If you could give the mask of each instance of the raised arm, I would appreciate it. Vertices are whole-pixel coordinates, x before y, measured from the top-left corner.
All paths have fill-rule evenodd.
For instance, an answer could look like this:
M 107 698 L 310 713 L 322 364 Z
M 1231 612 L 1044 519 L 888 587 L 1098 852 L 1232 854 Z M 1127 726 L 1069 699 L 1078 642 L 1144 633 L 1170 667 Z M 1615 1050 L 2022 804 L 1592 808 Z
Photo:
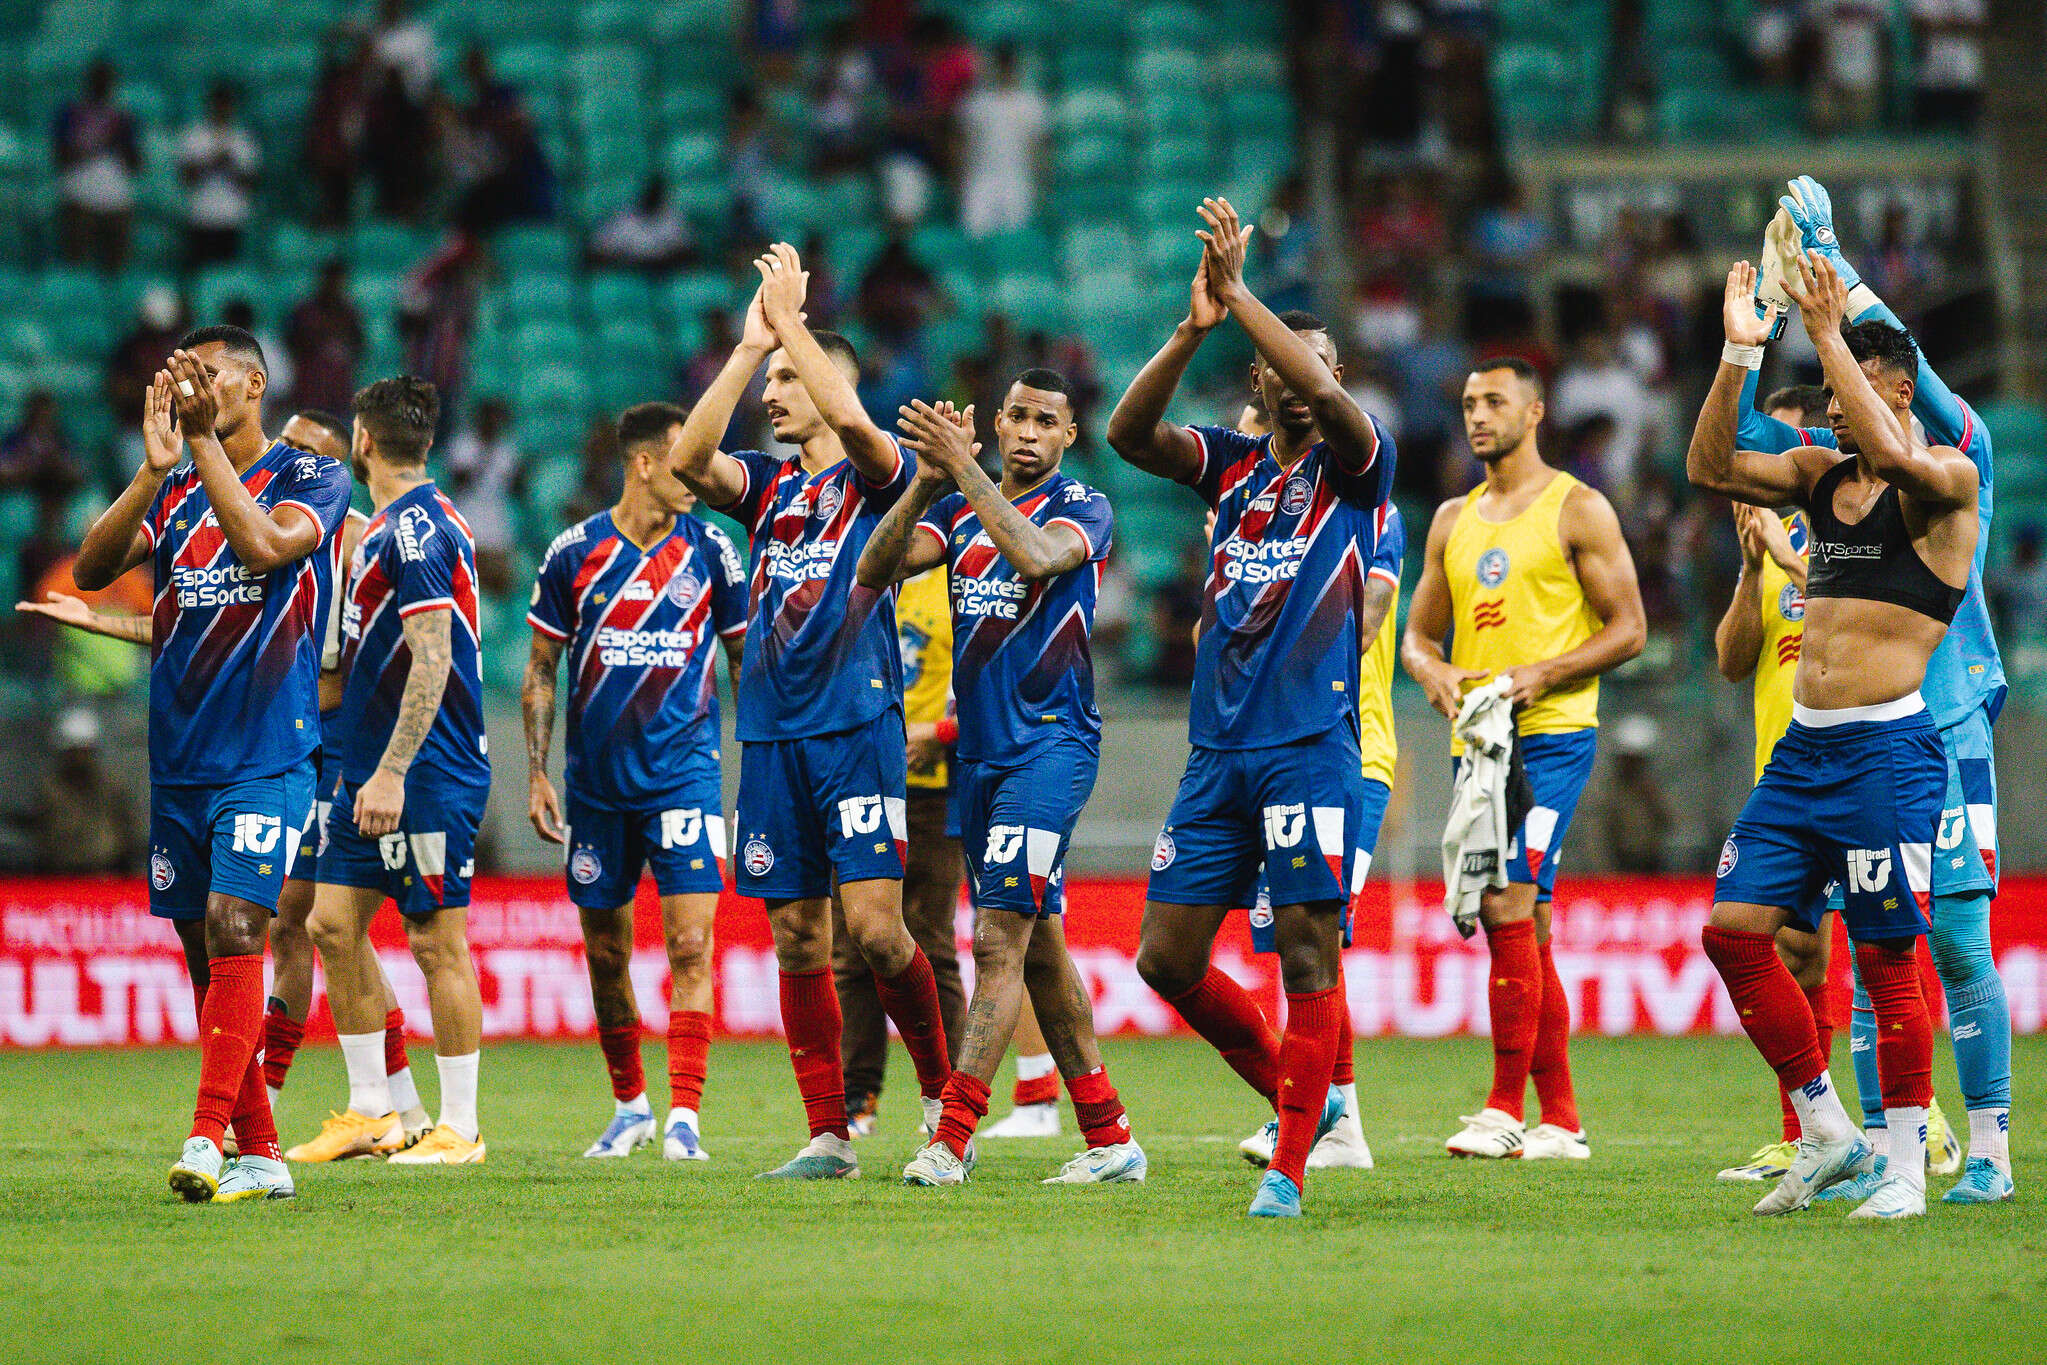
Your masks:
M 82 632 L 146 646 L 153 642 L 153 620 L 146 616 L 111 615 L 100 613 L 77 596 L 51 591 L 44 602 L 19 601 L 16 605 L 16 611 L 44 616 Z
M 654 461 L 650 481 L 653 493 L 668 509 L 679 513 L 687 509 L 686 491 L 693 493 L 711 508 L 729 508 L 745 491 L 747 474 L 739 461 L 718 448 L 744 392 L 775 345 L 762 313 L 758 291 L 747 309 L 741 340 L 715 379 L 694 404 L 666 462 Z
M 1640 596 L 1635 567 L 1616 514 L 1603 494 L 1583 485 L 1568 495 L 1559 519 L 1559 531 L 1587 604 L 1602 623 L 1601 628 L 1577 647 L 1543 661 L 1513 669 L 1508 696 L 1517 703 L 1530 702 L 1549 691 L 1594 678 L 1639 655 L 1646 641 L 1646 618 Z
M 547 771 L 555 713 L 558 663 L 563 651 L 563 642 L 536 628 L 520 689 L 521 708 L 529 770 L 528 820 L 543 840 L 559 844 L 565 842 L 565 824 L 559 799 Z
M 1322 439 L 1344 468 L 1356 471 L 1369 467 L 1377 453 L 1377 434 L 1370 419 L 1343 386 L 1334 370 L 1248 288 L 1243 277 L 1246 246 L 1252 229 L 1241 225 L 1235 210 L 1226 198 L 1206 198 L 1198 211 L 1211 227 L 1196 234 L 1205 243 L 1205 261 L 1213 292 L 1246 331 L 1256 349 L 1288 385 L 1288 390 L 1307 402 Z
M 1807 446 L 1799 445 L 1780 451 L 1743 450 L 1736 447 L 1739 398 L 1750 375 L 1743 352 L 1762 345 L 1775 318 L 1774 309 L 1762 318 L 1756 317 L 1751 301 L 1755 272 L 1751 264 L 1741 260 L 1730 269 L 1723 299 L 1723 321 L 1727 345 L 1694 429 L 1686 460 L 1688 478 L 1694 485 L 1751 504 L 1773 507 L 1801 499 L 1809 485 Z M 1830 450 L 1822 457 L 1830 462 L 1835 457 Z
M 1180 381 L 1203 340 L 1228 314 L 1209 287 L 1207 256 L 1205 251 L 1191 283 L 1189 312 L 1165 345 L 1143 366 L 1110 415 L 1105 432 L 1106 440 L 1122 459 L 1145 472 L 1189 484 L 1200 474 L 1202 463 L 1201 443 L 1187 428 L 1166 420 L 1165 414 Z
M 920 469 L 926 459 L 948 474 L 979 517 L 992 542 L 1019 575 L 1028 580 L 1048 579 L 1087 563 L 1091 549 L 1085 537 L 1070 525 L 1040 526 L 1020 512 L 981 468 L 974 456 L 978 447 L 972 442 L 973 410 L 970 406 L 964 413 L 944 413 L 919 400 L 901 410 L 900 427 L 905 434 L 905 443 L 919 455 Z
M 928 535 L 918 535 L 917 529 L 924 514 L 944 493 L 949 480 L 944 471 L 920 451 L 909 489 L 888 508 L 871 535 L 856 566 L 856 582 L 879 591 L 946 562 L 946 547 Z
M 1760 593 L 1763 551 L 1757 520 L 1771 514 L 1742 504 L 1734 504 L 1733 514 L 1742 551 L 1742 567 L 1733 595 L 1715 631 L 1716 664 L 1721 675 L 1730 682 L 1738 682 L 1754 674 L 1763 642 Z
M 841 443 L 853 465 L 870 484 L 885 484 L 897 476 L 902 458 L 893 440 L 869 417 L 852 382 L 810 334 L 801 312 L 807 280 L 794 247 L 778 242 L 754 263 L 764 279 L 760 294 L 764 316 L 804 388 Z
M 318 518 L 293 503 L 265 509 L 250 493 L 213 433 L 218 403 L 212 387 L 214 376 L 189 351 L 174 351 L 168 363 L 180 425 L 191 447 L 195 465 L 226 543 L 249 573 L 261 576 L 314 554 L 324 537 Z
M 1400 646 L 1402 665 L 1422 688 L 1430 704 L 1447 718 L 1454 719 L 1462 700 L 1462 683 L 1485 679 L 1486 671 L 1460 668 L 1447 662 L 1445 644 L 1452 626 L 1452 603 L 1443 560 L 1449 534 L 1462 508 L 1463 499 L 1453 499 L 1440 504 L 1431 523 L 1421 574 L 1416 584 Z
M 87 531 L 71 569 L 74 582 L 85 591 L 101 590 L 149 557 L 153 542 L 144 522 L 164 480 L 183 459 L 183 447 L 172 418 L 172 405 L 168 377 L 160 371 L 146 391 L 141 428 L 146 456 L 127 487 Z
M 451 634 L 452 609 L 444 606 L 402 616 L 402 630 L 411 658 L 391 735 L 373 776 L 357 790 L 355 821 L 363 836 L 375 838 L 397 831 L 403 811 L 405 776 L 435 722 L 452 665 Z

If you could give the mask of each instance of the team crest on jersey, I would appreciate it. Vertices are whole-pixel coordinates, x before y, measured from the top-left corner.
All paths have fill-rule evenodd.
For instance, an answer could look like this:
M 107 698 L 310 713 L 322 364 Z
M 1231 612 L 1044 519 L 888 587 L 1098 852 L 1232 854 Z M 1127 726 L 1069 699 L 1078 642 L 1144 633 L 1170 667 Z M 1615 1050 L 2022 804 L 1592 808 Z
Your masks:
M 1297 515 L 1306 509 L 1310 499 L 1312 488 L 1309 480 L 1303 475 L 1296 473 L 1286 480 L 1280 498 L 1280 510 L 1289 516 Z
M 1735 841 L 1730 837 L 1723 845 L 1716 871 L 1716 877 L 1724 877 L 1733 871 L 1738 861 L 1738 850 Z
M 826 483 L 817 492 L 813 515 L 822 519 L 829 520 L 839 511 L 842 504 L 842 491 L 838 483 Z
M 151 886 L 158 891 L 168 890 L 175 882 L 175 867 L 165 852 L 152 852 L 150 861 Z
M 670 579 L 665 589 L 665 595 L 670 603 L 685 612 L 691 610 L 704 594 L 704 584 L 692 572 L 684 571 Z
M 1780 616 L 1785 620 L 1791 622 L 1802 621 L 1806 609 L 1805 598 L 1795 585 L 1787 582 L 1781 590 L 1778 605 Z
M 1156 842 L 1150 866 L 1153 872 L 1163 871 L 1171 865 L 1177 854 L 1176 845 L 1169 831 L 1162 831 Z
M 601 857 L 592 849 L 584 847 L 575 850 L 569 861 L 569 871 L 572 878 L 580 885 L 590 885 L 598 879 L 602 872 Z
M 1477 565 L 1477 575 L 1482 585 L 1488 588 L 1497 588 L 1509 574 L 1510 561 L 1506 551 L 1498 546 L 1487 550 L 1479 559 Z
M 759 877 L 764 875 L 774 866 L 774 855 L 772 849 L 765 840 L 758 838 L 748 839 L 742 851 L 743 864 L 748 874 Z

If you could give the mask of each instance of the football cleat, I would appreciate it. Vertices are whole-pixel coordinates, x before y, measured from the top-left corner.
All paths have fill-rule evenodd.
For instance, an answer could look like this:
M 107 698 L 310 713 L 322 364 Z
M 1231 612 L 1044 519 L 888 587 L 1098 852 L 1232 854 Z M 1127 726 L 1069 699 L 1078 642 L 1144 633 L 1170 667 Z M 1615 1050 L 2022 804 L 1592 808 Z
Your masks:
M 213 1196 L 213 1202 L 228 1203 L 247 1200 L 288 1199 L 295 1196 L 295 1184 L 287 1166 L 282 1161 L 256 1156 L 242 1156 L 226 1169 Z
M 1453 1156 L 1495 1159 L 1518 1158 L 1523 1154 L 1525 1136 L 1521 1121 L 1495 1108 L 1487 1107 L 1474 1116 L 1461 1116 L 1460 1120 L 1465 1126 L 1445 1142 L 1446 1150 Z
M 1341 1121 L 1315 1144 L 1306 1161 L 1307 1169 L 1353 1169 L 1370 1170 L 1374 1168 L 1374 1159 L 1355 1115 L 1346 1113 Z
M 1259 1186 L 1247 1211 L 1248 1216 L 1264 1218 L 1296 1218 L 1301 1216 L 1301 1191 L 1293 1181 L 1281 1173 L 1268 1170 L 1261 1179 Z
M 1521 1157 L 1525 1160 L 1557 1159 L 1574 1160 L 1590 1160 L 1591 1152 L 1584 1130 L 1572 1131 L 1545 1122 L 1525 1132 Z
M 1720 1170 L 1715 1179 L 1725 1182 L 1765 1181 L 1778 1179 L 1788 1170 L 1796 1156 L 1796 1143 L 1789 1141 L 1781 1141 L 1761 1147 L 1740 1165 Z
M 983 1131 L 983 1135 L 993 1138 L 1055 1138 L 1061 1135 L 1061 1117 L 1058 1102 L 1017 1105 L 1007 1116 Z
M 935 1138 L 943 1113 L 943 1097 L 922 1097 L 920 1102 L 921 1106 L 921 1117 L 919 1132 L 928 1139 Z
M 1936 1098 L 1928 1108 L 1926 1146 L 1927 1154 L 1926 1169 L 1931 1175 L 1950 1175 L 1961 1168 L 1964 1150 Z
M 945 1143 L 933 1141 L 919 1150 L 903 1170 L 904 1184 L 928 1187 L 962 1185 L 971 1177 L 972 1166 L 968 1161 L 957 1155 Z
M 473 1140 L 464 1138 L 450 1126 L 444 1123 L 438 1125 L 412 1147 L 392 1154 L 387 1160 L 393 1164 L 416 1165 L 444 1165 L 483 1164 L 486 1159 L 486 1144 L 480 1136 Z
M 860 1169 L 851 1142 L 826 1132 L 815 1137 L 791 1159 L 783 1165 L 758 1175 L 756 1179 L 816 1180 L 851 1179 L 860 1177 Z
M 875 1131 L 878 1121 L 878 1093 L 868 1093 L 848 1098 L 848 1127 L 850 1136 L 855 1139 L 870 1135 Z
M 1974 1204 L 1999 1202 L 2012 1199 L 2014 1192 L 2014 1183 L 2010 1174 L 1990 1158 L 1973 1156 L 1967 1159 L 1962 1179 L 1943 1196 L 1942 1202 L 1953 1204 Z
M 615 1113 L 610 1122 L 593 1144 L 581 1154 L 586 1158 L 625 1158 L 640 1147 L 652 1142 L 656 1135 L 656 1120 L 650 1111 L 623 1111 Z
M 1799 1139 L 1795 1161 L 1773 1189 L 1754 1206 L 1753 1211 L 1757 1216 L 1775 1216 L 1803 1209 L 1823 1190 L 1858 1176 L 1874 1165 L 1874 1153 L 1868 1143 L 1857 1135 L 1829 1142 L 1809 1137 Z
M 1307 1162 L 1310 1167 L 1347 1167 L 1371 1169 L 1372 1161 L 1369 1150 L 1340 1090 L 1332 1086 L 1318 1122 L 1315 1143 Z M 1276 1115 L 1238 1145 L 1239 1153 L 1248 1164 L 1261 1169 L 1269 1166 L 1276 1145 L 1279 1121 Z
M 396 1150 L 403 1150 L 417 1144 L 435 1125 L 423 1107 L 416 1105 L 400 1112 L 401 1134 L 401 1146 Z
M 1861 1201 L 1871 1197 L 1884 1180 L 1887 1169 L 1887 1156 L 1877 1155 L 1869 1169 L 1851 1179 L 1845 1180 L 1815 1195 L 1815 1201 L 1836 1201 L 1840 1200 Z
M 1263 1169 L 1269 1166 L 1276 1143 L 1278 1127 L 1277 1116 L 1266 1121 L 1258 1130 L 1239 1143 L 1238 1148 L 1240 1154 L 1246 1162 L 1259 1169 Z
M 170 1169 L 168 1176 L 169 1188 L 187 1202 L 198 1203 L 210 1202 L 219 1188 L 223 1162 L 222 1150 L 212 1141 L 195 1135 L 185 1141 L 179 1158 Z
M 701 1146 L 696 1132 L 689 1124 L 679 1119 L 669 1126 L 663 1139 L 663 1159 L 673 1161 L 709 1161 L 709 1155 Z
M 1134 1141 L 1087 1149 L 1068 1160 L 1054 1176 L 1044 1179 L 1040 1184 L 1143 1183 L 1148 1171 L 1148 1159 L 1138 1144 Z
M 1893 1220 L 1925 1216 L 1926 1200 L 1923 1180 L 1915 1181 L 1900 1175 L 1882 1181 L 1871 1196 L 1848 1214 L 1849 1219 Z
M 356 1157 L 384 1154 L 399 1150 L 405 1145 L 403 1126 L 397 1114 L 390 1114 L 374 1117 L 350 1109 L 341 1113 L 331 1113 L 322 1123 L 320 1133 L 314 1138 L 288 1149 L 284 1155 L 288 1161 L 303 1163 L 320 1163 Z

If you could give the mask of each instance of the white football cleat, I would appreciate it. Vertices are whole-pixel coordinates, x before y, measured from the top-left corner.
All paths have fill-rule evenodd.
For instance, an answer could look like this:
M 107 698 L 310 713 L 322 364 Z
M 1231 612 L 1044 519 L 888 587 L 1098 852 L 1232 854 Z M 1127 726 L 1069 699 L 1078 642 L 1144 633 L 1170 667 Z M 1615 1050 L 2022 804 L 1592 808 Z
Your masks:
M 904 1169 L 903 1178 L 906 1184 L 921 1186 L 947 1186 L 964 1184 L 970 1177 L 972 1167 L 945 1144 L 935 1140 L 920 1149 Z
M 295 1185 L 288 1168 L 282 1161 L 254 1156 L 238 1157 L 223 1173 L 212 1202 L 229 1203 L 247 1200 L 273 1200 L 294 1198 Z
M 1824 1189 L 1860 1175 L 1875 1163 L 1873 1148 L 1858 1134 L 1832 1141 L 1803 1137 L 1798 1141 L 1796 1158 L 1780 1180 L 1752 1209 L 1757 1216 L 1775 1216 L 1803 1209 Z
M 211 1203 L 219 1187 L 224 1157 L 220 1147 L 206 1138 L 194 1136 L 184 1141 L 179 1158 L 169 1170 L 168 1187 L 187 1203 Z
M 1331 1130 L 1316 1143 L 1305 1162 L 1308 1169 L 1349 1169 L 1372 1170 L 1375 1163 L 1356 1116 L 1347 1112 Z
M 702 1148 L 697 1132 L 685 1121 L 678 1119 L 667 1128 L 663 1141 L 663 1156 L 666 1161 L 709 1161 L 709 1154 Z
M 1269 1166 L 1276 1144 L 1278 1121 L 1276 1117 L 1270 1119 L 1251 1135 L 1239 1142 L 1238 1149 L 1245 1162 L 1259 1169 L 1264 1169 Z
M 616 1112 L 601 1134 L 582 1155 L 586 1158 L 625 1158 L 640 1147 L 652 1142 L 657 1134 L 656 1119 L 650 1111 L 627 1110 Z
M 1870 1197 L 1847 1215 L 1851 1219 L 1890 1220 L 1923 1217 L 1926 1211 L 1926 1195 L 1923 1183 L 1911 1180 L 1902 1173 L 1883 1180 Z
M 1056 1138 L 1062 1134 L 1059 1104 L 1055 1102 L 1017 1105 L 1010 1114 L 983 1131 L 982 1135 L 991 1138 Z
M 1149 1162 L 1140 1146 L 1133 1140 L 1122 1143 L 1088 1149 L 1068 1160 L 1057 1174 L 1043 1180 L 1040 1184 L 1143 1183 L 1147 1174 Z
M 1464 1128 L 1447 1140 L 1444 1146 L 1452 1156 L 1494 1159 L 1520 1158 L 1523 1154 L 1525 1135 L 1521 1121 L 1498 1109 L 1486 1107 L 1478 1115 L 1460 1117 Z
M 1522 1154 L 1523 1160 L 1557 1159 L 1576 1160 L 1588 1160 L 1592 1156 L 1586 1134 L 1582 1129 L 1575 1132 L 1545 1122 L 1525 1132 Z

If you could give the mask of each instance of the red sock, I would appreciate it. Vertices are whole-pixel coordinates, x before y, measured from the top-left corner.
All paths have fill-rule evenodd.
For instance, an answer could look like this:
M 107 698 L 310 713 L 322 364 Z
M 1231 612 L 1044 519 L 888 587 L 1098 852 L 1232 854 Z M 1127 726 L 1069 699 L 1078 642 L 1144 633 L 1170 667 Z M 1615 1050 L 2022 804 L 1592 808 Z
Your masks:
M 1030 1080 L 1017 1079 L 1013 1092 L 1013 1105 L 1020 1106 L 1042 1104 L 1055 1104 L 1059 1097 L 1059 1075 L 1055 1070 Z
M 1288 993 L 1288 1019 L 1280 1047 L 1281 1081 L 1278 1106 L 1278 1132 L 1269 1169 L 1287 1176 L 1298 1188 L 1304 1186 L 1305 1163 L 1311 1149 L 1330 1086 L 1339 1041 L 1340 1015 L 1346 1007 L 1339 987 L 1315 993 Z
M 1748 1036 L 1776 1073 L 1782 1087 L 1802 1087 L 1818 1078 L 1827 1068 L 1819 1048 L 1811 1011 L 1793 976 L 1776 953 L 1773 934 L 1752 931 L 1723 929 L 1709 925 L 1702 933 L 1703 947 L 1721 976 Z
M 1534 1046 L 1541 1019 L 1543 976 L 1533 920 L 1504 924 L 1486 931 L 1490 955 L 1488 995 L 1495 1060 L 1493 1084 L 1486 1105 L 1521 1120 L 1525 1090 L 1533 1060 Z
M 1347 985 L 1339 968 L 1339 992 L 1338 1041 L 1332 1076 L 1331 1084 L 1340 1087 L 1354 1084 L 1354 1031 L 1348 1003 Z
M 282 1090 L 296 1052 L 304 1040 L 305 1022 L 292 1019 L 286 1012 L 281 1001 L 271 998 L 264 1019 L 263 1065 L 266 1085 Z
M 986 1114 L 990 1101 L 990 1088 L 987 1083 L 965 1071 L 955 1069 L 942 1088 L 943 1112 L 935 1138 L 963 1159 L 979 1122 Z
M 269 1103 L 265 1067 L 268 1060 L 259 1048 L 251 1054 L 231 1117 L 240 1154 L 282 1161 L 282 1156 L 272 1110 Z
M 934 973 L 921 947 L 916 949 L 908 966 L 894 977 L 874 976 L 878 996 L 887 1016 L 894 1024 L 912 1058 L 922 1097 L 935 1098 L 943 1093 L 952 1070 Z
M 599 1028 L 599 1039 L 615 1100 L 628 1101 L 643 1095 L 646 1087 L 640 1048 L 641 1026 L 637 1020 L 630 1025 Z
M 1218 1050 L 1232 1069 L 1269 1102 L 1276 1102 L 1280 1076 L 1280 1042 L 1256 1002 L 1243 987 L 1213 965 L 1194 989 L 1167 1001 L 1193 1029 Z
M 217 1147 L 235 1109 L 263 1031 L 263 955 L 257 953 L 215 957 L 209 960 L 210 981 L 200 1011 L 201 1072 L 191 1136 L 209 1138 Z M 261 1107 L 268 1113 L 266 1096 Z
M 700 1011 L 675 1011 L 670 1014 L 668 1025 L 668 1063 L 672 1108 L 699 1109 L 707 1071 L 708 1046 L 711 1027 L 711 1015 Z
M 1876 1059 L 1885 1108 L 1931 1105 L 1932 1028 L 1919 975 L 1916 938 L 1902 950 L 1868 942 L 1855 944 L 1855 961 L 1877 1018 Z
M 1125 1109 L 1107 1075 L 1104 1065 L 1071 1080 L 1067 1087 L 1073 1099 L 1076 1117 L 1086 1142 L 1090 1148 L 1118 1145 L 1130 1141 L 1131 1130 Z
M 829 967 L 808 972 L 780 974 L 780 1002 L 786 1037 L 812 1137 L 828 1133 L 844 1139 L 849 1137 L 840 1050 L 842 1018 Z
M 395 1006 L 387 1011 L 385 1037 L 386 1075 L 395 1075 L 410 1068 L 405 1038 L 404 1017 L 403 1010 Z
M 1530 1072 L 1540 1107 L 1542 1121 L 1575 1133 L 1581 1128 L 1569 1063 L 1569 1040 L 1571 1032 L 1570 1004 L 1554 964 L 1551 944 L 1543 943 L 1538 948 L 1543 983 L 1540 1012 L 1531 1061 Z

